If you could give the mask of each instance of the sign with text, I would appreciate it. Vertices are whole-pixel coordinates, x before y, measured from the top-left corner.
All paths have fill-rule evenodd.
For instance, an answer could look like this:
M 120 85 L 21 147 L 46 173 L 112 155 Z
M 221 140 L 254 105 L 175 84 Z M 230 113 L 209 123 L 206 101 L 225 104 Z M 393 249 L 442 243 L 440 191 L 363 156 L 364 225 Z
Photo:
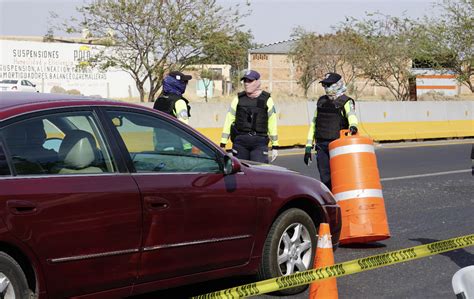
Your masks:
M 0 40 L 1 55 L 0 60 L 0 80 L 7 79 L 26 79 L 37 85 L 38 90 L 44 92 L 50 92 L 55 89 L 76 90 L 85 95 L 118 98 L 127 98 L 139 96 L 134 82 L 128 73 L 119 70 L 113 71 L 102 71 L 89 65 L 88 60 L 101 50 L 104 46 L 78 44 L 74 43 L 55 43 L 28 41 Z

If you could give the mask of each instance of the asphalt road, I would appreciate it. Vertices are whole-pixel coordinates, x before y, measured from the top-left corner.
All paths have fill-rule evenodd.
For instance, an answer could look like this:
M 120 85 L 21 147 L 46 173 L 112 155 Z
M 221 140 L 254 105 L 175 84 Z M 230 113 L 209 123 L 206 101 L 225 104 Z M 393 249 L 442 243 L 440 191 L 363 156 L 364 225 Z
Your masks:
M 335 253 L 336 263 L 442 240 L 474 233 L 474 178 L 471 174 L 471 164 L 470 153 L 473 140 L 455 140 L 430 142 L 387 144 L 376 145 L 376 152 L 391 235 L 390 239 L 365 245 L 340 247 Z M 461 268 L 470 265 L 474 265 L 474 246 L 454 251 L 339 278 L 337 282 L 339 298 L 455 298 L 452 288 L 451 279 L 454 273 Z M 252 282 L 252 277 L 236 277 L 153 293 L 133 298 L 183 298 Z M 316 163 L 312 163 L 309 168 L 303 164 L 303 149 L 280 150 L 280 157 L 274 163 L 319 179 Z M 270 295 L 263 295 L 254 298 L 308 298 L 308 291 L 291 297 L 281 297 Z

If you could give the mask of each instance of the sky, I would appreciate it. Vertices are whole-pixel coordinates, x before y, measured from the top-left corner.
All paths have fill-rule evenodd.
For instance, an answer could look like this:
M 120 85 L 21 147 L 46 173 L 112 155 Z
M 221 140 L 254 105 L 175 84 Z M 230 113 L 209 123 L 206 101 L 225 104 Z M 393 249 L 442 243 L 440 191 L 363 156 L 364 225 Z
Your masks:
M 254 37 L 254 42 L 261 44 L 269 44 L 290 39 L 293 29 L 300 26 L 307 30 L 321 34 L 333 32 L 332 28 L 343 21 L 347 17 L 363 18 L 366 12 L 378 12 L 394 16 L 407 16 L 411 18 L 417 18 L 425 15 L 429 16 L 436 13 L 433 7 L 434 0 L 303 0 L 217 0 L 218 3 L 224 7 L 240 3 L 242 5 L 249 1 L 251 14 L 243 20 L 246 29 L 250 29 Z M 47 33 L 49 12 L 53 11 L 63 18 L 77 15 L 75 8 L 82 5 L 87 0 L 0 0 L 0 36 L 9 35 L 43 36 Z

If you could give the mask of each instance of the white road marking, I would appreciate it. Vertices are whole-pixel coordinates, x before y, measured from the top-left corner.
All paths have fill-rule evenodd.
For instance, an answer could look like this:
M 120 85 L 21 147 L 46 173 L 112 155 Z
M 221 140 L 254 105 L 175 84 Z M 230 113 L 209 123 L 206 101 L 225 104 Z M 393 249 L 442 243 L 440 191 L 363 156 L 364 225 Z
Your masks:
M 461 173 L 469 172 L 473 171 L 470 169 L 466 169 L 468 170 L 460 170 L 441 172 L 432 173 L 424 174 L 414 175 L 395 177 L 387 178 L 383 178 L 379 181 L 389 181 L 396 180 L 407 179 L 423 177 L 437 176 L 441 175 L 445 175 Z

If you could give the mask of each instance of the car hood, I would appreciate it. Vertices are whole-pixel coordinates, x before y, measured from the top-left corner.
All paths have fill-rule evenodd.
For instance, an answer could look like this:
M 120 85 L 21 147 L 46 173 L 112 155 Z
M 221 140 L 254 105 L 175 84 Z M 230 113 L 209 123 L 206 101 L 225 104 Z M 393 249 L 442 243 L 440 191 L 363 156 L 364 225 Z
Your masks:
M 333 205 L 336 203 L 333 196 L 327 188 L 321 182 L 314 178 L 302 175 L 301 173 L 279 166 L 245 160 L 240 160 L 244 173 L 246 173 L 251 181 L 259 191 L 263 192 L 266 190 L 271 193 L 278 194 L 282 198 L 289 198 L 295 196 L 295 194 L 302 195 L 309 195 L 322 203 Z
M 241 163 L 250 168 L 255 169 L 259 169 L 271 171 L 288 172 L 298 174 L 298 172 L 280 166 L 274 165 L 258 162 L 246 160 L 240 160 Z

